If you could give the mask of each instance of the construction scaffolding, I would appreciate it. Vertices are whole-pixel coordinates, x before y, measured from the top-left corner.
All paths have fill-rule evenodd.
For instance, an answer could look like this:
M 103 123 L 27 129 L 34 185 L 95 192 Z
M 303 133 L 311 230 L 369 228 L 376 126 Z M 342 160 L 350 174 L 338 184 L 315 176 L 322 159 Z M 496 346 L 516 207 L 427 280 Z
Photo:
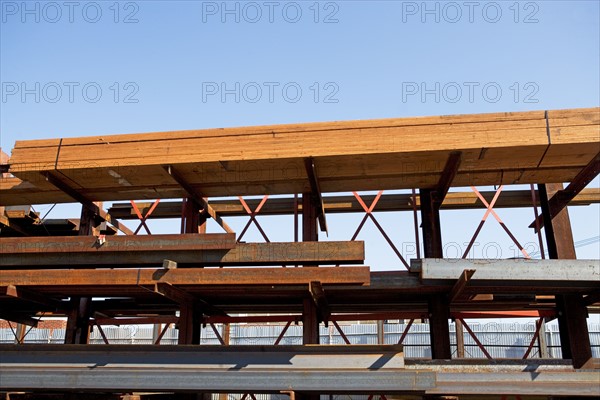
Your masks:
M 338 394 L 378 396 L 459 396 L 508 397 L 600 396 L 600 361 L 592 356 L 587 320 L 588 313 L 600 310 L 600 260 L 577 260 L 567 207 L 600 203 L 600 189 L 585 187 L 600 173 L 600 108 L 322 123 L 39 140 L 17 142 L 0 180 L 0 269 L 0 318 L 18 324 L 16 345 L 0 345 L 0 389 L 12 398 L 162 398 L 195 399 L 211 393 L 239 393 L 245 399 L 259 393 L 283 393 L 291 398 Z M 536 328 L 522 360 L 494 359 L 472 328 L 468 319 L 536 317 Z M 444 259 L 439 210 L 483 208 L 485 213 L 460 259 Z M 488 260 L 467 257 L 488 217 L 495 218 L 522 255 L 518 259 Z M 156 345 L 173 325 L 178 329 L 177 346 L 109 345 L 103 325 L 151 324 L 157 327 Z M 391 271 L 372 271 L 365 263 L 365 244 L 355 239 L 368 219 L 373 222 L 404 268 Z M 534 260 L 494 210 L 503 207 L 533 207 L 531 227 L 538 235 L 542 258 Z M 412 211 L 417 259 L 408 260 L 377 219 L 373 211 Z M 273 345 L 230 345 L 229 325 L 237 323 L 280 323 L 283 327 Z M 42 316 L 66 316 L 65 344 L 23 344 L 24 326 L 36 326 Z M 362 213 L 364 217 L 349 241 L 319 241 L 319 232 L 328 232 L 327 214 Z M 431 359 L 407 359 L 402 345 L 415 320 L 428 321 Z M 383 328 L 377 345 L 351 345 L 340 325 L 341 321 L 376 321 Z M 535 345 L 543 340 L 545 322 L 558 319 L 563 360 L 529 358 Z M 293 215 L 294 242 L 271 241 L 257 219 L 257 215 Z M 81 203 L 81 218 L 46 221 L 33 211 L 31 204 Z M 180 218 L 180 234 L 152 234 L 147 221 L 156 218 Z M 387 320 L 406 320 L 405 329 L 396 344 L 384 344 L 383 322 Z M 320 344 L 320 324 L 332 325 L 347 345 Z M 280 344 L 291 324 L 302 324 L 302 346 Z M 465 331 L 481 351 L 485 359 L 464 359 Z M 200 345 L 202 326 L 211 327 L 222 346 Z M 236 233 L 223 218 L 248 216 L 246 227 Z M 254 225 L 265 242 L 243 242 L 249 226 Z M 106 345 L 89 345 L 90 329 L 98 329 Z M 207 233 L 207 220 L 213 219 L 223 232 Z M 530 190 L 504 190 L 516 184 L 529 184 Z M 139 220 L 136 230 L 128 229 L 123 220 Z M 451 345 L 450 320 L 454 321 L 456 343 Z M 471 191 L 449 192 L 451 187 L 469 187 Z M 481 191 L 477 187 L 495 185 L 496 191 Z M 106 209 L 102 202 L 124 201 Z M 263 199 L 244 199 L 259 194 Z

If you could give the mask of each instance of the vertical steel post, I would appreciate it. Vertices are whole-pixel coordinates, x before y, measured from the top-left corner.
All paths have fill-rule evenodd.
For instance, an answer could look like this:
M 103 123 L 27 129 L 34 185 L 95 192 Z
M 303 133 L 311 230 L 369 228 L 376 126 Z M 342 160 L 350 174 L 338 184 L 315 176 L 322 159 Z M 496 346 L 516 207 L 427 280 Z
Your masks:
M 582 295 L 578 294 L 555 295 L 558 314 L 559 330 L 563 358 L 572 360 L 574 368 L 582 368 L 591 360 L 592 356 L 587 320 L 588 314 Z M 576 259 L 576 255 L 569 215 L 566 207 L 556 215 L 552 216 L 548 201 L 550 197 L 563 188 L 563 184 L 538 184 L 538 190 L 544 223 L 545 236 L 550 259 Z
M 67 322 L 65 332 L 64 344 L 87 344 L 89 340 L 90 327 L 89 322 L 92 313 L 91 306 L 91 297 L 73 297 L 70 302 L 71 308 L 67 316 Z M 94 230 L 99 224 L 95 218 L 95 214 L 87 206 L 82 206 L 78 236 L 89 236 L 94 234 Z
M 538 336 L 538 346 L 539 354 L 540 358 L 550 358 L 548 351 L 547 340 L 546 326 L 545 319 L 544 317 L 541 317 L 543 321 L 540 327 L 540 328 Z
M 462 322 L 456 318 L 455 323 L 455 333 L 457 349 L 457 358 L 464 358 L 465 356 L 464 337 L 464 332 Z
M 318 241 L 317 213 L 312 194 L 309 190 L 302 193 L 302 237 L 303 241 Z M 303 344 L 319 344 L 319 329 L 317 312 L 317 308 L 312 299 L 308 295 L 303 302 Z
M 431 296 L 428 302 L 428 308 L 430 331 L 431 350 L 433 359 L 450 359 L 451 355 L 450 334 L 448 321 L 450 317 L 450 311 L 447 299 L 443 296 Z M 439 202 L 435 202 L 432 190 L 426 189 L 420 189 L 421 214 L 423 235 L 424 255 L 427 258 L 443 258 L 443 248 L 442 244 L 439 212 L 440 206 Z
M 180 314 L 178 324 L 178 345 L 200 344 L 202 315 L 197 308 L 194 303 L 180 304 Z M 181 233 L 198 233 L 200 224 L 204 224 L 207 219 L 200 216 L 200 210 L 198 204 L 191 198 L 183 198 L 182 213 Z M 203 398 L 203 394 L 189 393 L 175 393 L 175 400 L 195 400 Z
M 317 211 L 313 197 L 313 194 L 309 191 L 302 192 L 302 241 L 318 241 Z M 319 327 L 317 309 L 316 305 L 310 296 L 307 295 L 303 301 L 303 311 L 302 315 L 303 329 L 303 344 L 319 344 Z M 299 400 L 317 400 L 320 398 L 319 394 L 311 394 L 309 395 L 298 395 Z
M 381 345 L 384 344 L 385 340 L 385 329 L 384 320 L 377 320 L 377 343 Z

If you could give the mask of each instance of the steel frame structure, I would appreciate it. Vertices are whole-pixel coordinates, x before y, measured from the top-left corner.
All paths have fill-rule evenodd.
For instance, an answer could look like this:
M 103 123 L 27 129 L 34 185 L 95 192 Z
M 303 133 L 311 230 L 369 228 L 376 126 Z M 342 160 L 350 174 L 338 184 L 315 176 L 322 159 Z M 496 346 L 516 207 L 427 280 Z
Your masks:
M 494 193 L 483 193 L 472 185 L 474 203 L 462 204 L 450 190 L 466 156 L 460 151 L 449 151 L 436 184 L 414 189 L 410 195 L 385 195 L 382 189 L 376 195 L 328 198 L 321 193 L 318 158 L 304 157 L 305 191 L 290 198 L 246 200 L 240 192 L 235 206 L 231 200 L 210 202 L 198 186 L 190 184 L 177 165 L 163 165 L 165 172 L 187 196 L 181 203 L 169 204 L 158 199 L 149 204 L 114 205 L 107 213 L 101 205 L 59 179 L 56 172 L 42 172 L 47 182 L 82 204 L 78 238 L 29 238 L 16 245 L 14 239 L 0 237 L 3 255 L 0 283 L 0 317 L 18 324 L 14 335 L 22 344 L 26 325 L 35 326 L 42 315 L 67 316 L 65 345 L 50 348 L 21 345 L 2 348 L 0 391 L 24 390 L 39 394 L 45 391 L 111 396 L 137 391 L 172 392 L 177 399 L 191 399 L 202 393 L 244 393 L 244 398 L 255 398 L 254 393 L 281 393 L 313 400 L 318 394 L 359 393 L 386 399 L 386 395 L 592 396 L 597 395 L 598 361 L 593 359 L 586 322 L 587 313 L 600 302 L 597 261 L 565 261 L 576 259 L 567 208 L 570 201 L 576 204 L 586 185 L 599 173 L 600 156 L 595 156 L 564 189 L 561 184 L 542 182 L 519 194 L 519 201 L 502 200 L 504 184 Z M 475 239 L 491 214 L 528 260 L 529 256 L 493 207 L 523 205 L 526 198 L 534 208 L 534 226 L 542 246 L 542 226 L 550 259 L 537 262 L 544 267 L 545 277 L 526 273 L 509 279 L 465 260 L 456 273 L 447 268 L 441 276 L 426 275 L 426 266 L 436 261 L 443 264 L 440 210 L 446 207 L 463 208 L 482 207 L 486 210 L 462 258 L 466 258 Z M 338 322 L 352 320 L 409 319 L 398 345 L 402 344 L 415 319 L 429 322 L 432 360 L 403 360 L 395 365 L 391 353 L 402 348 L 342 346 L 334 348 L 337 355 L 315 356 L 309 364 L 295 370 L 290 360 L 296 356 L 286 353 L 287 361 L 275 357 L 285 351 L 325 353 L 329 347 L 319 345 L 319 323 L 332 323 L 347 345 L 349 341 Z M 522 361 L 494 361 L 470 326 L 467 318 L 537 317 L 536 328 Z M 159 344 L 170 324 L 177 324 L 180 344 L 173 348 L 153 347 L 174 363 L 166 365 L 142 356 L 149 348 L 109 346 L 102 325 L 131 323 L 164 324 L 154 344 Z M 373 214 L 379 204 L 383 210 L 413 211 L 416 243 L 423 242 L 422 268 L 408 263 Z M 368 267 L 338 266 L 364 262 L 362 243 L 354 241 L 369 218 L 408 270 L 369 273 Z M 228 324 L 238 322 L 283 322 L 284 328 L 272 347 L 240 349 L 229 345 Z M 327 212 L 364 212 L 364 216 L 349 242 L 319 243 L 319 231 L 327 232 Z M 544 323 L 556 317 L 559 322 L 564 362 L 529 359 Z M 294 243 L 272 243 L 256 217 L 261 213 L 294 215 Z M 181 220 L 181 235 L 152 235 L 147 220 L 174 216 L 179 207 Z M 293 350 L 279 345 L 291 323 L 302 323 L 304 347 Z M 463 328 L 489 360 L 465 360 Z M 202 325 L 210 326 L 223 346 L 216 350 L 199 346 Z M 200 367 L 179 362 L 194 355 L 203 359 L 230 357 L 230 363 Z M 354 362 L 335 364 L 374 350 L 380 353 L 370 365 L 351 368 Z M 237 238 L 222 216 L 247 216 L 249 220 Z M 266 243 L 241 243 L 241 239 L 252 223 L 256 226 Z M 98 226 L 106 221 L 128 236 L 110 238 L 100 235 Z M 108 347 L 87 346 L 90 328 L 98 329 Z M 448 320 L 457 321 L 457 354 L 452 356 Z M 212 218 L 226 233 L 206 233 L 206 220 Z M 138 218 L 140 224 L 133 232 L 114 216 L 124 219 Z M 218 322 L 225 325 L 222 334 L 215 326 Z M 268 367 L 259 357 L 275 361 Z M 11 234 L 27 234 L 20 227 Z M 514 260 L 515 265 L 528 265 L 526 261 Z M 114 244 L 128 240 L 129 247 Z M 422 238 L 417 223 L 420 212 Z M 136 236 L 143 228 L 148 236 Z M 281 268 L 292 264 L 303 268 Z M 109 364 L 118 359 L 119 368 Z M 180 242 L 191 237 L 190 245 Z M 392 203 L 402 198 L 405 204 Z

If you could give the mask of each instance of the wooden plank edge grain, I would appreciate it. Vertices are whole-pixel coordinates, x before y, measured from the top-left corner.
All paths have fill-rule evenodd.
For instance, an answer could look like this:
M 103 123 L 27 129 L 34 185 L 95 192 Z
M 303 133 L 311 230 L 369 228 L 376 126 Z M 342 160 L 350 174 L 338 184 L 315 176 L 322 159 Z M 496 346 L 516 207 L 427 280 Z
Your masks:
M 62 146 L 85 145 L 130 142 L 136 142 L 141 140 L 164 140 L 183 139 L 193 137 L 221 137 L 247 135 L 331 130 L 350 129 L 360 129 L 372 127 L 409 126 L 418 126 L 475 123 L 496 122 L 508 122 L 544 119 L 544 111 L 526 111 L 524 112 L 509 112 L 431 116 L 378 119 L 370 120 L 359 120 L 324 122 L 301 123 L 242 127 L 214 128 L 195 130 L 118 134 L 68 138 L 63 138 Z M 35 140 L 18 141 L 14 144 L 16 149 L 43 147 L 57 147 L 61 139 L 39 139 Z M 581 109 L 585 112 L 591 109 Z M 575 114 L 578 109 L 572 110 Z

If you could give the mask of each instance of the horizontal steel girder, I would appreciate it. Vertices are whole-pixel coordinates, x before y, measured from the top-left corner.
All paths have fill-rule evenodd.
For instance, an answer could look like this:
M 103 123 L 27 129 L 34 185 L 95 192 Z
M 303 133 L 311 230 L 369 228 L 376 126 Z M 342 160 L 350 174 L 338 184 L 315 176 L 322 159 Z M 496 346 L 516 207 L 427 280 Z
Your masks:
M 0 347 L 3 356 L 0 365 L 0 390 L 57 391 L 193 391 L 272 393 L 284 390 L 320 393 L 414 393 L 436 395 L 519 395 L 598 396 L 600 389 L 598 382 L 598 370 L 574 371 L 567 360 L 410 360 L 404 363 L 401 346 L 232 346 L 227 347 L 205 346 L 53 345 L 10 345 Z
M 364 241 L 308 242 L 236 243 L 233 234 L 184 234 L 177 235 L 120 236 L 106 237 L 101 244 L 95 237 L 78 236 L 61 238 L 49 237 L 19 238 L 0 238 L 0 248 L 2 252 L 0 267 L 5 268 L 43 267 L 48 268 L 80 267 L 92 268 L 100 266 L 120 267 L 145 266 L 161 266 L 165 258 L 186 266 L 208 265 L 263 265 L 306 264 L 310 265 L 350 263 L 362 264 L 364 260 Z M 213 244 L 211 237 L 216 238 Z M 208 242 L 205 246 L 202 241 Z
M 405 370 L 401 345 L 377 346 L 247 346 L 207 347 L 193 346 L 115 346 L 24 345 L 20 346 L 0 346 L 2 352 L 0 390 L 68 390 L 74 388 L 84 391 L 104 390 L 187 391 L 232 391 L 277 392 L 283 390 L 339 392 L 367 392 L 376 388 L 389 392 L 422 391 L 435 385 L 435 373 Z
M 475 281 L 487 280 L 492 281 L 496 280 L 501 281 L 506 285 L 506 281 L 519 281 L 530 282 L 533 286 L 536 281 L 554 281 L 595 282 L 600 289 L 600 260 L 558 260 L 518 259 L 423 259 L 419 260 L 412 260 L 411 272 L 419 272 L 423 281 L 434 280 L 457 280 L 465 270 L 476 270 L 470 280 Z

